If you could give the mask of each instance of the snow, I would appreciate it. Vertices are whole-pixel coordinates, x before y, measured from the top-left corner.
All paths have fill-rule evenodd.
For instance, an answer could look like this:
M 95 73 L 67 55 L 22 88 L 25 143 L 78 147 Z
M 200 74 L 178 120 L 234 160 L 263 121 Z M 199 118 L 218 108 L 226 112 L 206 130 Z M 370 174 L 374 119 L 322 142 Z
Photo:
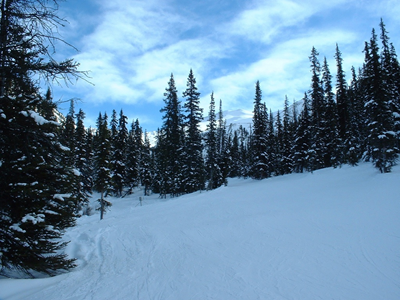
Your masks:
M 362 164 L 357 167 L 344 166 L 337 169 L 325 169 L 310 173 L 281 176 L 260 181 L 239 179 L 231 179 L 228 186 L 213 191 L 197 193 L 170 199 L 158 199 L 156 195 L 145 197 L 138 191 L 127 198 L 112 199 L 113 207 L 100 222 L 98 214 L 79 218 L 77 226 L 66 231 L 65 240 L 71 240 L 65 252 L 77 259 L 78 267 L 72 271 L 52 278 L 30 279 L 0 279 L 0 300 L 36 299 L 95 300 L 112 299 L 345 299 L 387 299 L 400 299 L 400 203 L 399 166 L 393 168 L 393 172 L 382 174 L 370 164 Z M 143 206 L 138 205 L 141 196 Z
M 23 233 L 27 232 L 21 228 L 20 227 L 19 225 L 21 224 L 14 224 L 10 226 L 10 229 Z
M 28 214 L 22 218 L 22 223 L 28 222 L 29 221 L 33 223 L 34 224 L 35 224 L 46 221 L 45 220 L 45 215 L 41 214 L 37 214 L 37 216 L 34 212 L 33 214 Z
M 58 123 L 53 121 L 49 121 L 44 118 L 38 113 L 32 110 L 28 110 L 30 111 L 21 111 L 20 113 L 25 116 L 27 117 L 29 116 L 33 118 L 38 125 L 41 125 L 49 123 L 56 125 L 61 125 Z

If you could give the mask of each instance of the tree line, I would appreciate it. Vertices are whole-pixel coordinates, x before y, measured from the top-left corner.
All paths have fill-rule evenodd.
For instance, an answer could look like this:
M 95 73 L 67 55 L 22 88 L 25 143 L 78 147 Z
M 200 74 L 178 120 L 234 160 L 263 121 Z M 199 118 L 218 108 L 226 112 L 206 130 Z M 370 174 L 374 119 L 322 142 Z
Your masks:
M 99 206 L 101 217 L 110 203 L 106 196 L 123 197 L 142 186 L 144 195 L 157 192 L 163 199 L 203 190 L 211 190 L 227 184 L 228 177 L 248 177 L 259 179 L 296 172 L 308 172 L 327 167 L 335 167 L 345 164 L 355 165 L 363 160 L 372 162 L 381 172 L 389 172 L 398 159 L 400 132 L 400 69 L 395 50 L 382 21 L 380 25 L 380 48 L 375 30 L 364 48 L 365 62 L 357 72 L 353 67 L 350 85 L 346 81 L 340 49 L 336 46 L 336 94 L 326 59 L 320 64 L 317 50 L 313 47 L 310 57 L 312 78 L 310 87 L 302 100 L 302 110 L 296 110 L 296 105 L 290 106 L 286 96 L 282 112 L 272 113 L 262 100 L 262 91 L 258 81 L 255 86 L 253 123 L 251 127 L 227 125 L 223 116 L 221 99 L 217 110 L 213 92 L 210 97 L 207 128 L 204 132 L 199 128 L 204 116 L 199 104 L 200 96 L 193 71 L 189 72 L 186 88 L 180 100 L 172 73 L 165 90 L 162 125 L 157 131 L 155 144 L 151 145 L 148 135 L 136 120 L 129 124 L 122 110 L 118 113 L 114 110 L 110 118 L 106 113 L 100 113 L 95 128 L 86 128 L 84 124 L 85 114 L 81 109 L 76 113 L 73 100 L 65 117 L 60 114 L 49 90 L 42 95 L 37 80 L 44 79 L 46 83 L 84 77 L 86 73 L 78 71 L 79 64 L 73 60 L 54 61 L 51 49 L 57 39 L 53 31 L 66 22 L 57 16 L 57 1 L 41 0 L 1 0 L 0 45 L 0 215 L 0 274 L 10 276 L 22 272 L 34 277 L 38 272 L 54 275 L 74 267 L 74 260 L 59 252 L 67 245 L 61 238 L 65 229 L 75 225 L 76 218 L 84 214 L 91 214 L 89 203 L 93 191 L 100 193 Z
M 70 128 L 69 133 L 63 142 L 71 149 L 87 147 L 87 151 L 80 154 L 72 161 L 81 163 L 86 162 L 87 166 L 77 166 L 84 179 L 92 178 L 93 184 L 85 191 L 90 194 L 91 188 L 106 195 L 122 196 L 141 184 L 144 188 L 146 195 L 151 191 L 163 197 L 180 195 L 206 189 L 214 189 L 227 183 L 227 177 L 247 177 L 261 179 L 284 174 L 308 172 L 328 167 L 337 167 L 343 164 L 355 165 L 362 161 L 369 161 L 383 173 L 390 172 L 398 157 L 400 133 L 400 70 L 394 46 L 390 42 L 385 26 L 381 19 L 380 26 L 381 49 L 378 45 L 378 38 L 374 30 L 364 49 L 365 58 L 363 66 L 357 70 L 353 67 L 351 71 L 351 79 L 347 82 L 343 68 L 342 54 L 336 44 L 336 82 L 334 83 L 326 58 L 320 64 L 318 51 L 313 47 L 310 56 L 311 78 L 310 89 L 305 93 L 298 111 L 299 103 L 290 104 L 286 95 L 282 111 L 272 112 L 262 100 L 262 92 L 259 81 L 255 86 L 253 118 L 251 127 L 227 125 L 223 117 L 221 100 L 217 111 L 213 92 L 210 100 L 207 129 L 203 132 L 199 127 L 203 119 L 203 110 L 199 105 L 200 94 L 197 88 L 193 70 L 189 72 L 186 89 L 180 99 L 172 73 L 164 94 L 163 123 L 157 131 L 155 145 L 150 145 L 148 137 L 136 120 L 128 131 L 126 117 L 121 110 L 118 120 L 115 109 L 108 127 L 106 114 L 99 114 L 96 130 L 88 129 L 85 136 L 77 136 L 86 133 L 81 129 L 83 112 L 78 112 L 75 139 L 73 131 L 74 125 L 72 110 L 67 116 L 65 129 Z M 86 146 L 72 145 L 75 141 L 87 141 Z

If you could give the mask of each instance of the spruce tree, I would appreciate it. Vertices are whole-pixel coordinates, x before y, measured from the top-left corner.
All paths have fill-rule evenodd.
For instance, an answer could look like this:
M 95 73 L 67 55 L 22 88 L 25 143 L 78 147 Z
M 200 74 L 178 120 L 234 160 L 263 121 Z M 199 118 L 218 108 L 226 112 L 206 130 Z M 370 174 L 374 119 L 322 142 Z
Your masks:
M 72 190 L 69 180 L 73 175 L 73 170 L 69 167 L 63 167 L 62 160 L 65 148 L 60 143 L 59 124 L 55 115 L 57 107 L 52 101 L 41 96 L 36 84 L 36 79 L 45 79 L 45 84 L 51 84 L 53 79 L 67 80 L 80 75 L 77 69 L 78 64 L 72 60 L 58 62 L 52 57 L 54 40 L 63 41 L 55 36 L 56 26 L 63 26 L 65 21 L 57 16 L 57 1 L 2 0 L 0 4 L 1 13 L 0 30 L 0 159 L 0 273 L 5 275 L 14 270 L 21 271 L 33 276 L 38 272 L 54 275 L 60 270 L 68 270 L 74 266 L 74 262 L 61 252 L 66 243 L 61 241 L 63 231 L 74 224 L 75 217 L 70 203 L 74 201 L 69 195 Z
M 153 164 L 151 152 L 151 147 L 149 138 L 147 132 L 145 132 L 144 135 L 144 142 L 142 150 L 141 159 L 141 172 L 140 176 L 142 181 L 142 183 L 144 190 L 144 196 L 148 196 L 150 194 L 151 188 L 153 181 Z
M 282 175 L 284 174 L 283 169 L 282 162 L 283 164 L 283 129 L 280 111 L 278 110 L 277 112 L 274 127 L 275 125 L 275 142 L 274 151 L 275 155 L 274 166 L 274 174 L 277 175 Z
M 250 163 L 252 155 L 251 154 L 250 138 L 248 137 L 250 136 L 249 132 L 246 128 L 241 125 L 240 125 L 238 130 L 239 142 L 239 154 L 240 160 L 239 158 L 240 168 L 240 176 L 246 178 L 251 175 L 250 174 L 251 163 Z
M 126 165 L 125 178 L 124 180 L 126 185 L 129 189 L 128 193 L 132 193 L 133 188 L 140 184 L 140 155 L 142 144 L 142 130 L 139 123 L 139 121 L 137 118 L 131 125 L 128 135 L 127 139 L 126 154 Z
M 113 139 L 113 150 L 112 157 L 113 155 L 112 164 L 113 164 L 112 181 L 113 191 L 116 196 L 121 197 L 125 185 L 126 171 L 126 158 L 128 134 L 127 125 L 127 117 L 124 115 L 122 109 L 120 112 L 117 128 L 113 130 L 115 130 L 116 135 Z
M 341 149 L 341 144 L 339 134 L 338 125 L 339 121 L 338 120 L 337 105 L 334 99 L 335 96 L 332 90 L 332 78 L 326 58 L 324 58 L 322 80 L 324 96 L 324 102 L 326 106 L 325 110 L 324 119 L 323 135 L 324 139 L 324 150 L 323 157 L 324 167 L 337 167 L 340 163 L 342 157 L 340 149 Z
M 342 64 L 343 64 L 342 53 L 340 52 L 338 44 L 336 44 L 336 51 L 335 56 L 337 69 L 336 78 L 336 102 L 337 104 L 338 118 L 339 136 L 342 143 L 346 143 L 349 139 L 349 131 L 348 127 L 350 126 L 349 114 L 348 109 L 349 111 L 349 103 L 347 91 L 347 85 L 345 77 L 345 73 Z M 345 146 L 348 150 L 349 145 Z
M 370 42 L 366 43 L 365 52 L 365 63 L 363 71 L 363 94 L 367 116 L 367 123 L 366 123 L 368 135 L 367 154 L 367 159 L 372 161 L 377 168 L 384 173 L 389 172 L 396 161 L 398 151 L 396 137 L 394 131 L 394 117 L 391 110 L 390 103 L 390 91 L 386 81 L 385 74 L 381 62 L 381 58 L 379 54 L 379 48 L 377 42 L 377 37 L 373 29 Z
M 222 108 L 222 101 L 220 98 L 217 126 L 217 154 L 218 164 L 221 171 L 220 174 L 221 177 L 218 180 L 218 186 L 225 185 L 229 184 L 227 180 L 229 172 L 229 165 L 226 164 L 229 159 L 228 154 L 227 142 L 226 125 L 226 121 L 224 120 Z
M 284 108 L 283 113 L 283 126 L 282 131 L 283 129 L 282 144 L 282 174 L 288 174 L 292 173 L 293 169 L 292 153 L 293 141 L 293 133 L 292 122 L 290 118 L 289 107 L 288 97 L 285 96 Z
M 163 125 L 160 131 L 159 144 L 160 149 L 159 154 L 163 165 L 163 169 L 159 169 L 161 179 L 160 184 L 162 185 L 161 190 L 161 196 L 169 194 L 173 197 L 183 194 L 183 184 L 182 163 L 184 159 L 183 155 L 184 137 L 183 116 L 181 110 L 181 106 L 175 85 L 176 84 L 172 73 L 164 96 L 165 107 L 160 110 L 164 113 L 163 120 Z
M 267 167 L 268 177 L 269 177 L 276 174 L 278 166 L 278 162 L 277 143 L 277 138 L 275 132 L 276 132 L 275 123 L 275 119 L 273 115 L 272 111 L 270 108 L 269 114 L 269 118 L 267 118 L 266 107 L 265 109 L 265 123 L 268 124 L 267 129 L 267 142 L 268 164 L 268 169 Z
M 81 211 L 85 214 L 89 213 L 89 208 L 88 206 L 89 202 L 89 198 L 92 192 L 92 184 L 91 161 L 90 154 L 86 152 L 91 151 L 91 148 L 88 148 L 88 133 L 84 126 L 85 114 L 81 108 L 76 116 L 77 124 L 76 123 L 75 137 L 75 153 L 74 157 L 75 163 L 75 168 L 78 172 L 78 181 L 79 183 L 77 192 L 79 201 L 77 204 L 77 210 Z
M 187 88 L 183 93 L 183 97 L 187 99 L 184 104 L 184 123 L 185 129 L 184 156 L 185 160 L 183 169 L 184 189 L 186 193 L 190 193 L 196 191 L 204 189 L 205 181 L 205 174 L 203 156 L 202 134 L 200 128 L 200 124 L 203 119 L 202 114 L 202 110 L 200 107 L 200 94 L 197 90 L 196 84 L 196 80 L 191 69 L 187 81 Z
M 100 219 L 102 219 L 107 207 L 112 204 L 105 199 L 111 190 L 111 162 L 110 164 L 111 156 L 111 140 L 110 142 L 111 135 L 110 131 L 108 127 L 107 114 L 105 113 L 103 117 L 100 112 L 97 122 L 97 132 L 94 141 L 94 189 L 101 194 L 101 198 L 99 200 L 100 206 L 98 210 L 100 210 Z
M 70 101 L 70 106 L 69 111 L 65 119 L 62 130 L 61 139 L 62 144 L 69 149 L 66 153 L 65 158 L 65 162 L 67 166 L 73 167 L 75 163 L 75 127 L 75 116 L 74 101 L 72 98 Z
M 396 151 L 396 156 L 398 155 L 400 147 L 399 143 L 400 107 L 400 68 L 395 49 L 393 45 L 389 42 L 389 38 L 388 33 L 382 19 L 381 20 L 380 25 L 381 32 L 380 37 L 382 45 L 381 55 L 382 75 L 385 86 L 388 94 L 387 96 L 388 108 L 392 115 L 393 130 L 392 134 L 395 138 L 393 147 L 393 151 Z
M 325 110 L 326 108 L 322 84 L 320 77 L 321 69 L 318 59 L 319 52 L 313 47 L 309 58 L 311 63 L 312 80 L 311 85 L 311 90 L 309 91 L 310 101 L 310 117 L 312 144 L 311 142 L 310 163 L 311 169 L 314 170 L 324 167 L 324 153 L 326 153 L 324 136 L 326 125 Z
M 220 167 L 218 163 L 217 148 L 217 123 L 215 109 L 215 102 L 214 95 L 212 92 L 209 109 L 208 122 L 206 132 L 205 145 L 206 155 L 205 164 L 207 184 L 207 189 L 210 190 L 217 188 L 220 184 L 221 172 Z
M 254 106 L 253 115 L 253 122 L 252 145 L 252 150 L 253 162 L 252 169 L 251 173 L 253 178 L 258 179 L 262 179 L 267 177 L 267 171 L 268 165 L 267 158 L 267 154 L 266 133 L 267 135 L 265 119 L 264 117 L 265 111 L 263 108 L 262 97 L 262 93 L 260 87 L 259 81 L 257 80 L 255 90 Z
M 229 150 L 231 158 L 231 165 L 230 174 L 229 176 L 234 178 L 236 177 L 240 177 L 241 175 L 241 166 L 242 168 L 241 162 L 241 158 L 239 148 L 239 139 L 238 130 L 234 130 L 233 133 L 232 141 L 230 144 L 230 148 Z
M 309 100 L 306 92 L 303 99 L 303 108 L 300 114 L 298 125 L 295 135 L 293 148 L 294 168 L 294 172 L 298 173 L 302 173 L 307 171 L 311 171 L 310 161 L 311 141 L 311 126 L 309 108 Z

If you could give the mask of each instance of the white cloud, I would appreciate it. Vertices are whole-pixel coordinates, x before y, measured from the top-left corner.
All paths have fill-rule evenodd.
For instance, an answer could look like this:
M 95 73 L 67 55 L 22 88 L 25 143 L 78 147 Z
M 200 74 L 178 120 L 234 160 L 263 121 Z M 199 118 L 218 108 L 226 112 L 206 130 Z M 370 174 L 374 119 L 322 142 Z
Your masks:
M 127 104 L 148 103 L 162 105 L 163 94 L 171 73 L 174 75 L 180 97 L 185 88 L 189 69 L 193 69 L 202 98 L 201 103 L 207 113 L 211 92 L 215 91 L 215 100 L 223 99 L 224 109 L 246 108 L 251 110 L 254 96 L 254 83 L 260 79 L 264 102 L 273 109 L 281 108 L 285 97 L 300 99 L 310 86 L 309 57 L 312 45 L 321 53 L 320 62 L 326 55 L 333 74 L 336 66 L 333 57 L 337 41 L 343 54 L 344 66 L 349 78 L 351 65 L 359 66 L 362 62 L 363 41 L 369 38 L 370 27 L 365 28 L 364 19 L 359 20 L 355 9 L 376 11 L 368 16 L 379 14 L 393 16 L 394 12 L 399 11 L 400 4 L 393 0 L 381 1 L 372 5 L 372 0 L 359 6 L 357 1 L 334 0 L 328 2 L 313 0 L 298 1 L 290 0 L 275 1 L 267 0 L 255 0 L 246 2 L 245 9 L 235 15 L 224 12 L 224 23 L 216 18 L 206 18 L 207 22 L 202 23 L 202 12 L 192 11 L 186 14 L 192 0 L 185 4 L 186 10 L 179 10 L 176 1 L 160 0 L 121 0 L 109 1 L 97 0 L 100 13 L 97 21 L 90 17 L 89 24 L 94 28 L 81 31 L 88 33 L 81 39 L 81 53 L 76 56 L 83 70 L 90 70 L 94 86 L 79 84 L 74 88 L 85 101 L 93 103 L 118 102 Z M 333 9 L 336 13 L 350 13 L 353 19 L 344 21 L 345 16 L 332 14 Z M 389 14 L 389 3 L 394 8 Z M 377 17 L 375 27 L 380 23 Z
M 308 58 L 310 54 L 312 46 L 316 46 L 317 50 L 322 50 L 319 59 L 322 64 L 324 53 L 329 52 L 333 55 L 327 57 L 332 74 L 336 67 L 333 56 L 336 41 L 345 39 L 347 44 L 351 42 L 355 39 L 354 34 L 344 31 L 331 30 L 333 31 L 310 32 L 303 37 L 287 41 L 278 45 L 269 51 L 265 58 L 251 64 L 247 67 L 222 77 L 212 80 L 212 87 L 216 94 L 223 98 L 224 107 L 241 108 L 249 108 L 252 104 L 254 97 L 254 86 L 256 81 L 259 80 L 263 94 L 263 101 L 266 101 L 267 106 L 275 110 L 282 107 L 285 95 L 292 99 L 300 100 L 303 96 L 304 92 L 308 89 L 310 82 L 309 62 Z
M 271 1 L 268 3 L 260 3 L 254 8 L 243 11 L 238 17 L 225 27 L 232 35 L 241 35 L 250 40 L 261 41 L 265 43 L 269 43 L 274 35 L 276 35 L 281 27 L 288 26 L 295 24 L 310 14 L 308 5 L 304 4 L 300 4 L 287 0 L 281 1 Z

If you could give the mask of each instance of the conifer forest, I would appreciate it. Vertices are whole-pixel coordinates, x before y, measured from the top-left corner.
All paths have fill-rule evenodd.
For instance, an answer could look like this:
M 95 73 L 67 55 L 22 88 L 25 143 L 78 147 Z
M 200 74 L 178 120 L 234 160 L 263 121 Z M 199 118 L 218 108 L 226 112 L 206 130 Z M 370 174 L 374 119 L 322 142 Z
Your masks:
M 343 70 L 343 56 L 338 44 L 335 45 L 335 78 L 331 73 L 327 60 L 310 44 L 310 85 L 304 87 L 304 98 L 291 104 L 286 96 L 282 94 L 282 110 L 271 111 L 263 100 L 262 89 L 259 82 L 255 82 L 254 99 L 242 99 L 254 103 L 252 126 L 226 124 L 223 113 L 223 100 L 216 100 L 211 90 L 208 110 L 204 111 L 200 106 L 200 95 L 193 70 L 188 70 L 186 90 L 178 92 L 173 74 L 166 81 L 166 88 L 160 94 L 164 101 L 162 124 L 155 134 L 155 141 L 151 141 L 148 132 L 141 127 L 139 120 L 129 121 L 122 110 L 113 110 L 111 116 L 99 111 L 96 128 L 85 127 L 85 111 L 75 111 L 75 102 L 71 99 L 69 112 L 65 116 L 60 113 L 53 98 L 50 87 L 55 82 L 71 82 L 77 78 L 90 81 L 85 71 L 79 71 L 79 63 L 72 59 L 57 61 L 52 56 L 57 26 L 63 26 L 66 21 L 58 16 L 52 1 L 43 0 L 1 0 L 0 89 L 0 273 L 6 276 L 16 271 L 33 277 L 38 273 L 54 275 L 75 267 L 74 259 L 60 253 L 66 244 L 60 240 L 65 229 L 74 225 L 79 216 L 93 214 L 88 204 L 93 192 L 100 193 L 98 208 L 101 219 L 107 209 L 113 209 L 107 196 L 122 197 L 131 194 L 136 186 L 143 186 L 144 196 L 158 193 L 160 198 L 174 197 L 203 190 L 211 190 L 227 184 L 229 177 L 262 179 L 286 174 L 309 172 L 328 167 L 339 167 L 345 164 L 356 165 L 363 161 L 371 162 L 381 173 L 387 173 L 397 163 L 400 149 L 400 65 L 383 20 L 377 20 L 378 30 L 373 29 L 370 37 L 360 48 L 365 57 L 361 69 Z M 205 131 L 199 128 L 204 119 L 208 123 Z M 50 88 L 42 94 L 44 85 Z

